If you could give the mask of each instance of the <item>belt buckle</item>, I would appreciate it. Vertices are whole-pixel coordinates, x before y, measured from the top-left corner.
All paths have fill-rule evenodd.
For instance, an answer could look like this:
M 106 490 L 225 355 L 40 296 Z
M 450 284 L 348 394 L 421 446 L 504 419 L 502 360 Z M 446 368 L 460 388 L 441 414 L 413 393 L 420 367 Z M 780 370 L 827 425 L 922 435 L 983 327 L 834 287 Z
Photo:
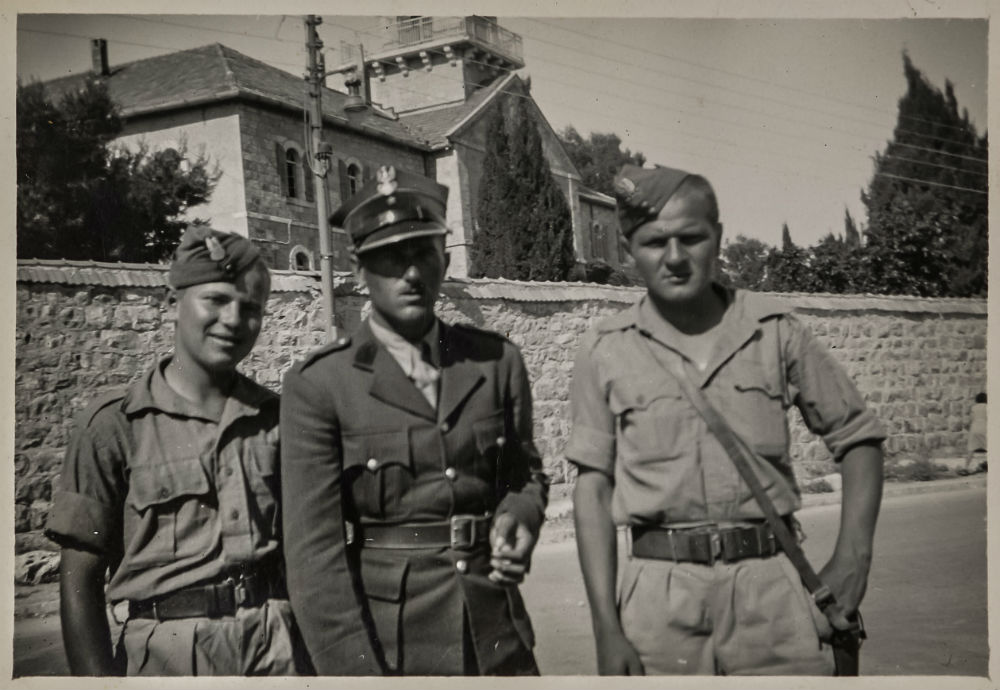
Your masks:
M 232 587 L 234 600 L 237 607 L 241 607 L 248 601 L 249 597 L 248 590 L 242 572 L 237 579 L 230 575 L 224 582 L 224 583 Z
M 476 516 L 472 515 L 456 515 L 451 517 L 450 522 L 450 545 L 452 549 L 468 549 L 473 547 L 476 542 Z
M 709 560 L 709 565 L 713 565 L 717 561 L 721 561 L 725 562 L 725 558 L 723 556 L 721 533 L 717 528 L 709 532 L 709 543 L 710 547 Z

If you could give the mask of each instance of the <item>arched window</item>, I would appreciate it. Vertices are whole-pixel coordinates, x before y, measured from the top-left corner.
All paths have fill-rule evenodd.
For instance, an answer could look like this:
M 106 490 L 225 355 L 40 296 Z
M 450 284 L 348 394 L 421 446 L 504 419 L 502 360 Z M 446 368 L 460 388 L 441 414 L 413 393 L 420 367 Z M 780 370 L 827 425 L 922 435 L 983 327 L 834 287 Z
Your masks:
M 314 270 L 313 261 L 313 253 L 301 245 L 297 245 L 291 250 L 289 258 L 289 266 L 292 271 L 310 271 Z
M 351 196 L 355 195 L 361 187 L 363 183 L 362 176 L 362 170 L 359 164 L 351 162 L 347 167 L 347 171 L 348 188 Z
M 299 157 L 296 150 L 290 148 L 285 151 L 285 165 L 286 195 L 293 198 L 298 198 L 300 194 L 299 185 Z

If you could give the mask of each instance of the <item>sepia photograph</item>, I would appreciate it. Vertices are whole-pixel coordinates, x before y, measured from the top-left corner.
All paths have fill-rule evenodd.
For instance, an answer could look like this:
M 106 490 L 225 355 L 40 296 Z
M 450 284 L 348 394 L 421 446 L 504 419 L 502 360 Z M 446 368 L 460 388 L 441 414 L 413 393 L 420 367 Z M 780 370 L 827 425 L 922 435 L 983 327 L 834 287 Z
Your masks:
M 513 688 L 569 675 L 596 688 L 634 676 L 770 676 L 782 688 L 836 676 L 993 688 L 989 648 L 988 503 L 988 147 L 991 3 L 950 1 L 915 8 L 906 2 L 865 3 L 793 13 L 782 3 L 590 6 L 415 4 L 428 14 L 397 15 L 401 4 L 318 3 L 295 15 L 228 5 L 213 15 L 149 6 L 5 10 L 11 40 L 12 256 L 11 440 L 12 655 L 8 678 L 15 688 L 99 678 L 276 677 L 305 688 L 310 676 L 355 677 L 500 677 Z

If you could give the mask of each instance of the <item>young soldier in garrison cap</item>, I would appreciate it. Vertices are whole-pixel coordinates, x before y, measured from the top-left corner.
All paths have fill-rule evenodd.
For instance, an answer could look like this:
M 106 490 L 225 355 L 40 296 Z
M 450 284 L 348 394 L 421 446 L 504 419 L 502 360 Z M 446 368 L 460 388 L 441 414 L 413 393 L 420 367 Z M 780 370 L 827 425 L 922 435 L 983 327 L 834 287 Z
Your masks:
M 628 165 L 616 177 L 621 229 L 648 292 L 635 306 L 600 323 L 580 344 L 571 389 L 572 432 L 565 454 L 579 469 L 574 498 L 579 556 L 590 603 L 600 674 L 833 674 L 832 627 L 846 631 L 865 592 L 881 491 L 883 430 L 842 368 L 793 315 L 760 295 L 725 289 L 715 282 L 722 230 L 714 191 L 704 178 L 669 168 L 646 169 Z M 818 575 L 838 603 L 822 613 L 765 518 L 765 512 L 705 415 L 698 400 L 705 400 L 755 454 L 746 467 L 773 505 L 775 522 L 790 526 L 801 501 L 790 460 L 786 409 L 796 405 L 810 430 L 821 436 L 841 469 L 843 480 L 842 519 L 834 553 Z M 616 525 L 626 525 L 629 549 L 616 596 Z
M 282 482 L 290 598 L 313 662 L 320 675 L 431 675 L 536 674 L 532 629 L 517 586 L 527 572 L 547 501 L 547 482 L 532 437 L 532 407 L 528 377 L 518 349 L 502 336 L 469 327 L 444 324 L 433 311 L 447 266 L 445 212 L 447 189 L 427 178 L 385 167 L 330 219 L 351 234 L 356 280 L 368 289 L 373 313 L 352 335 L 315 351 L 288 371 L 283 382 L 282 433 Z
M 76 675 L 195 675 L 294 674 L 308 669 L 285 590 L 280 539 L 278 448 L 278 397 L 236 371 L 237 364 L 250 352 L 258 336 L 270 286 L 269 273 L 251 242 L 239 236 L 192 225 L 184 234 L 169 270 L 170 311 L 176 325 L 173 354 L 162 359 L 127 390 L 101 398 L 84 413 L 71 440 L 46 532 L 62 546 L 61 607 L 63 635 L 71 672 Z M 104 598 L 127 603 L 127 617 L 113 658 Z M 105 572 L 112 570 L 105 595 Z

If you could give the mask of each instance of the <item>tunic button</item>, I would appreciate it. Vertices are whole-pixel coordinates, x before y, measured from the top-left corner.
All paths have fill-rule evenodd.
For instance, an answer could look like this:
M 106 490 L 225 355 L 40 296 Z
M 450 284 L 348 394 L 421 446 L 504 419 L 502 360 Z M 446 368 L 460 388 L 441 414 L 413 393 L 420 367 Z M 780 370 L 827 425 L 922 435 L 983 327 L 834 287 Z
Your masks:
M 366 466 L 369 470 L 374 471 L 378 466 L 378 462 L 376 458 L 371 458 L 367 461 Z
M 505 446 L 506 442 L 506 438 L 503 436 L 499 436 L 496 441 L 497 446 L 501 448 Z
M 239 511 L 237 510 L 232 510 L 230 514 L 231 520 L 235 520 L 239 518 Z
M 445 433 L 446 433 L 450 430 L 450 426 L 448 422 L 446 421 L 440 425 L 440 430 Z
M 468 564 L 466 560 L 462 559 L 456 562 L 456 567 L 459 572 L 463 573 L 467 572 L 468 568 Z
M 454 481 L 457 476 L 456 470 L 452 467 L 448 467 L 445 471 L 445 476 L 450 480 Z
M 225 475 L 228 476 L 232 476 L 234 472 L 233 468 L 229 466 L 227 466 L 224 471 Z
M 159 492 L 159 496 L 162 498 L 166 498 L 169 494 L 169 493 L 168 489 L 164 487 L 165 488 L 161 488 Z

